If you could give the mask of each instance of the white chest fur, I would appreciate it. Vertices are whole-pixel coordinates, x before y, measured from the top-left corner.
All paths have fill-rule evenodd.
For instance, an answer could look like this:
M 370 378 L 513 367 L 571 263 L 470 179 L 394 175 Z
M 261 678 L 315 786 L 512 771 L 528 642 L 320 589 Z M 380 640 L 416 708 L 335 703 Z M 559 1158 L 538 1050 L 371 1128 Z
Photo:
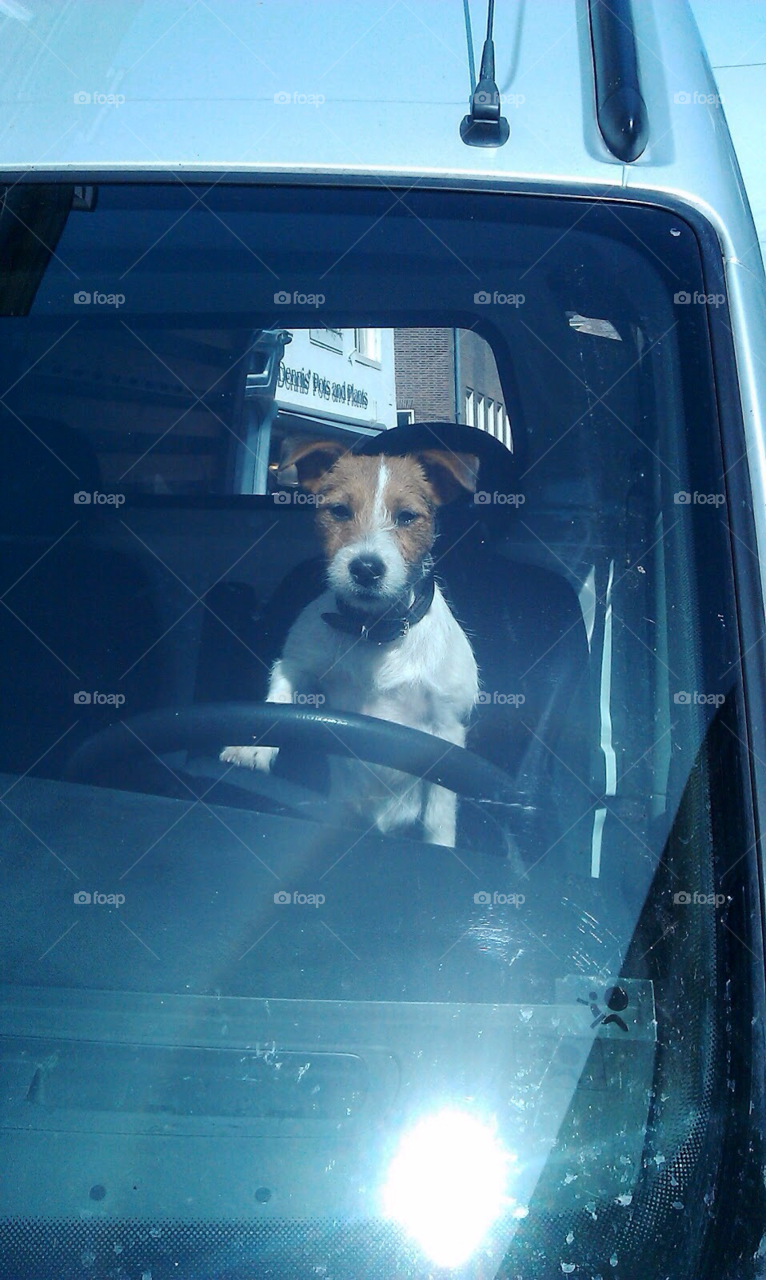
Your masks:
M 470 643 L 454 617 L 437 585 L 430 611 L 398 641 L 381 646 L 332 629 L 321 616 L 335 609 L 335 597 L 328 591 L 304 609 L 289 632 L 282 657 L 273 669 L 267 701 L 286 703 L 324 698 L 323 707 L 371 716 L 434 734 L 452 745 L 464 746 L 467 724 L 478 694 L 478 671 Z M 456 803 L 454 795 L 440 787 L 394 771 L 354 761 L 344 761 L 332 771 L 333 796 L 385 832 L 421 819 L 428 841 L 452 846 L 455 838 Z M 269 769 L 277 752 L 268 747 L 228 748 L 221 757 L 235 763 Z

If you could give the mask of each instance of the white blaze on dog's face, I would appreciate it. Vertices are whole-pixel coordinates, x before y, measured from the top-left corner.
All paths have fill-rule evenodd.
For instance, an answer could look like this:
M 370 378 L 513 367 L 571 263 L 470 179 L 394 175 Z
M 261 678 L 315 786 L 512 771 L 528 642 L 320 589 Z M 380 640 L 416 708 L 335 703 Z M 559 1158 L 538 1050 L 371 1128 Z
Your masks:
M 328 562 L 328 581 L 337 596 L 356 608 L 379 610 L 405 598 L 430 569 L 430 553 L 435 537 L 435 514 L 438 506 L 462 493 L 475 491 L 479 460 L 471 455 L 433 449 L 402 456 L 355 456 L 337 442 L 316 442 L 302 445 L 286 459 L 281 470 L 294 466 L 300 484 L 318 495 L 317 522 Z

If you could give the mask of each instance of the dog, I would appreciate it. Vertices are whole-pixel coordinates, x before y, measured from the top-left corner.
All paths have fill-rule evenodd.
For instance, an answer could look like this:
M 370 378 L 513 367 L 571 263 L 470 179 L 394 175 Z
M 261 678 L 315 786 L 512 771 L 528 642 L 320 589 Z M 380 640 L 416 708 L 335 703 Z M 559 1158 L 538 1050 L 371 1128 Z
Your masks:
M 327 708 L 358 713 L 422 730 L 462 748 L 479 689 L 478 671 L 471 644 L 452 613 L 432 573 L 436 514 L 439 506 L 477 488 L 478 458 L 435 449 L 401 456 L 362 456 L 349 453 L 340 442 L 305 442 L 286 457 L 279 474 L 287 472 L 316 497 L 318 530 L 325 549 L 328 589 L 299 613 L 271 674 L 267 702 L 291 703 L 297 695 L 322 695 Z M 332 760 L 331 797 L 385 833 L 420 822 L 427 842 L 450 847 L 455 843 L 457 801 L 453 793 L 437 785 L 362 761 Z M 279 749 L 260 745 L 227 747 L 219 757 L 225 762 L 269 771 Z

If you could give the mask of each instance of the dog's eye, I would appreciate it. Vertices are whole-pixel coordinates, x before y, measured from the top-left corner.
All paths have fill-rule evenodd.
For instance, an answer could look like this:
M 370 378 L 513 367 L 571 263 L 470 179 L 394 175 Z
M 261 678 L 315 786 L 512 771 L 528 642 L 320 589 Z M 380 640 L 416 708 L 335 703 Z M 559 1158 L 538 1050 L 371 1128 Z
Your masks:
M 398 513 L 395 518 L 395 522 L 397 526 L 408 526 L 420 517 L 418 513 L 408 510 L 403 510 Z
M 332 516 L 335 520 L 342 521 L 349 521 L 352 517 L 352 511 L 347 505 L 341 504 L 333 504 L 329 509 Z

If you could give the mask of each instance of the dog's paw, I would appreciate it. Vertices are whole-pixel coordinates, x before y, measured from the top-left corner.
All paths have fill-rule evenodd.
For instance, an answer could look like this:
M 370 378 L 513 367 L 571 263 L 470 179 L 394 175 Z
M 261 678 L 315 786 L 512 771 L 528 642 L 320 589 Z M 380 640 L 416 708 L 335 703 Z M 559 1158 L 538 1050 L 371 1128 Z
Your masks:
M 270 770 L 278 753 L 278 749 L 264 746 L 232 746 L 224 749 L 219 757 L 222 762 L 264 771 Z
M 455 831 L 443 830 L 427 831 L 425 833 L 425 842 L 447 848 L 454 848 L 455 844 Z

